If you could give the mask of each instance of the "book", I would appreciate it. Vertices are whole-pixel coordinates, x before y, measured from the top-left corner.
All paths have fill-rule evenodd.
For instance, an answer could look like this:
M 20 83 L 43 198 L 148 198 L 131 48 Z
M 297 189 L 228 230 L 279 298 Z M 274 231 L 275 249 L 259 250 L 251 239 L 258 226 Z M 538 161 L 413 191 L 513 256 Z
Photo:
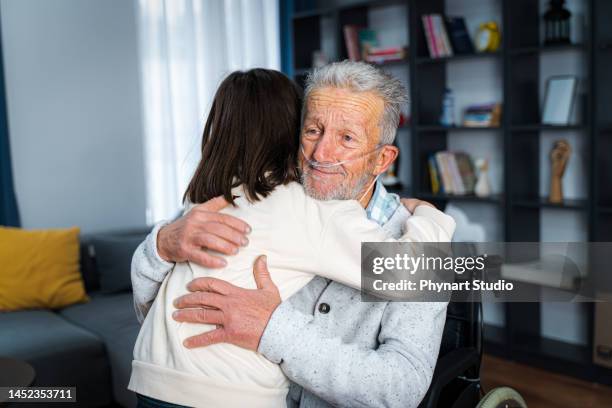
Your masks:
M 470 127 L 486 127 L 499 126 L 501 122 L 501 104 L 497 103 L 490 104 L 468 106 L 464 111 L 463 120 L 463 125 Z
M 435 155 L 437 166 L 440 171 L 440 178 L 442 182 L 443 188 L 445 193 L 450 194 L 454 194 L 452 176 L 449 169 L 447 157 L 447 152 L 443 151 L 439 151 Z
M 439 178 L 437 169 L 436 164 L 435 155 L 430 155 L 428 159 L 428 166 L 430 178 L 431 186 L 431 190 L 433 194 L 437 194 L 445 191 L 441 191 Z
M 368 54 L 370 48 L 378 47 L 378 43 L 377 34 L 375 30 L 362 28 L 358 32 L 359 47 L 361 53 L 362 59 L 366 59 L 366 55 Z
M 405 59 L 406 55 L 406 50 L 402 47 L 391 47 L 383 48 L 373 47 L 368 49 L 364 57 L 366 61 L 374 63 L 383 63 L 391 61 L 399 61 Z
M 449 170 L 452 176 L 453 190 L 455 194 L 464 195 L 466 192 L 464 184 L 460 174 L 458 165 L 456 159 L 455 153 L 449 152 L 447 154 Z
M 462 17 L 445 17 L 445 23 L 449 37 L 454 53 L 459 55 L 466 54 L 471 54 L 475 52 L 473 42 L 467 30 L 464 18 Z
M 344 37 L 345 43 L 349 60 L 353 61 L 357 61 L 361 60 L 361 56 L 358 37 L 359 27 L 354 25 L 346 25 L 343 27 Z
M 476 173 L 473 161 L 469 154 L 462 152 L 439 151 L 429 156 L 427 163 L 432 193 L 437 194 L 440 192 L 459 195 L 474 194 L 476 182 Z
M 400 53 L 404 53 L 405 51 L 403 47 L 388 47 L 384 48 L 376 47 L 372 47 L 368 50 L 368 54 L 374 56 L 392 55 Z
M 423 15 L 422 17 L 423 29 L 425 33 L 427 45 L 430 57 L 435 58 L 439 56 L 437 48 L 433 29 L 433 25 L 431 24 L 431 20 L 429 15 Z
M 434 41 L 436 45 L 437 51 L 437 57 L 442 57 L 446 56 L 446 51 L 443 43 L 439 25 L 436 22 L 435 14 L 434 16 L 433 14 L 428 16 L 431 23 L 432 29 L 434 36 Z
M 452 56 L 453 52 L 446 30 L 445 25 L 443 22 L 442 16 L 438 14 L 433 14 L 432 18 L 434 22 L 435 30 L 437 36 L 440 44 L 443 51 L 443 56 Z
M 466 194 L 473 194 L 476 182 L 476 175 L 473 163 L 471 157 L 467 153 L 463 152 L 455 152 L 455 158 L 458 168 L 465 190 Z

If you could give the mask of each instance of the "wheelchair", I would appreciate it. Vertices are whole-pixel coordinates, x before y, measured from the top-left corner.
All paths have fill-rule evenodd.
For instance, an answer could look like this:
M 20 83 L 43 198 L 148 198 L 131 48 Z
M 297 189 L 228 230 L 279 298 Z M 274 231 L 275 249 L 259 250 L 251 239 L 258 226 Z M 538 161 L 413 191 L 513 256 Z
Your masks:
M 499 387 L 492 390 L 483 396 L 483 391 L 480 381 L 480 373 L 483 350 L 483 311 L 481 299 L 472 299 L 468 302 L 462 301 L 450 301 L 447 310 L 447 315 L 438 359 L 429 390 L 420 404 L 418 408 L 526 408 L 527 404 L 517 391 L 508 387 Z M 501 266 L 501 259 L 494 257 L 487 260 L 486 273 L 493 276 L 498 274 Z M 473 279 L 472 275 L 454 278 L 458 280 Z

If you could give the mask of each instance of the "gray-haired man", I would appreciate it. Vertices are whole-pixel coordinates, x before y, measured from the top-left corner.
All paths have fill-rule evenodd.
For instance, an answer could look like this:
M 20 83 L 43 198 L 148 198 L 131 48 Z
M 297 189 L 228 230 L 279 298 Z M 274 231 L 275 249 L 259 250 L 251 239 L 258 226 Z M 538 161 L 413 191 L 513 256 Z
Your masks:
M 373 407 L 413 407 L 418 405 L 429 387 L 436 361 L 446 314 L 446 303 L 392 302 L 362 302 L 358 291 L 318 276 L 283 304 L 263 262 L 258 260 L 254 271 L 259 290 L 248 290 L 207 278 L 196 279 L 190 285 L 191 293 L 178 299 L 175 320 L 207 324 L 206 292 L 214 292 L 224 297 L 224 323 L 217 329 L 187 340 L 186 347 L 199 347 L 221 342 L 227 342 L 260 352 L 270 360 L 279 364 L 292 383 L 287 399 L 287 406 L 326 407 L 331 405 Z M 399 236 L 402 223 L 418 206 L 430 204 L 416 200 L 402 200 L 386 191 L 377 179 L 397 157 L 398 149 L 392 145 L 399 119 L 400 106 L 407 100 L 406 91 L 399 81 L 366 64 L 346 61 L 329 65 L 314 72 L 307 82 L 301 132 L 302 152 L 301 158 L 302 182 L 307 193 L 318 199 L 358 199 L 366 210 L 367 216 L 395 236 Z M 160 284 L 175 262 L 189 260 L 211 267 L 223 267 L 222 259 L 201 251 L 202 247 L 230 254 L 240 245 L 245 245 L 247 226 L 240 220 L 221 217 L 216 211 L 222 206 L 217 202 L 208 202 L 171 224 L 159 224 L 136 251 L 132 266 L 132 276 L 136 309 L 141 320 L 154 299 Z M 191 309 L 193 304 L 201 305 L 203 309 Z

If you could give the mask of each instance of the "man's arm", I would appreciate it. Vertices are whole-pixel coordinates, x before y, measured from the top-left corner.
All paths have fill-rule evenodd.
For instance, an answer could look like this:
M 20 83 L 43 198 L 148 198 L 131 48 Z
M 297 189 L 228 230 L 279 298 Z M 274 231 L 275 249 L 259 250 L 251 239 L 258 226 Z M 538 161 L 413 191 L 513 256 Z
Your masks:
M 240 219 L 217 212 L 229 204 L 221 197 L 217 197 L 206 202 L 195 206 L 187 213 L 172 223 L 162 222 L 156 225 L 152 231 L 136 250 L 132 258 L 131 273 L 134 301 L 134 305 L 138 320 L 142 323 L 151 306 L 164 279 L 171 270 L 176 262 L 191 261 L 210 268 L 219 268 L 225 266 L 225 259 L 215 256 L 202 249 L 208 249 L 229 255 L 237 252 L 239 247 L 249 244 L 246 236 L 250 231 L 250 226 Z
M 301 313 L 288 302 L 283 302 L 274 312 L 261 339 L 258 351 L 272 361 L 280 364 L 285 374 L 292 380 L 329 403 L 344 406 L 383 407 L 416 407 L 428 390 L 436 363 L 446 315 L 446 303 L 408 302 L 389 302 L 383 315 L 379 337 L 380 346 L 373 351 L 357 343 L 345 343 L 338 337 L 329 338 L 315 321 L 313 316 Z
M 139 322 L 143 322 L 157 294 L 162 282 L 167 274 L 172 270 L 174 263 L 166 261 L 158 255 L 157 246 L 157 238 L 160 229 L 169 223 L 164 221 L 157 224 L 142 243 L 137 248 L 133 256 L 131 266 L 131 276 L 135 311 Z
M 281 299 L 267 269 L 264 256 L 255 261 L 254 275 L 258 290 L 245 289 L 215 278 L 197 278 L 188 285 L 188 290 L 195 292 L 178 298 L 174 315 L 175 320 L 183 322 L 217 324 L 218 328 L 185 340 L 185 347 L 192 348 L 225 342 L 260 352 L 268 359 L 281 365 L 284 373 L 292 380 L 330 403 L 345 406 L 379 407 L 416 407 L 427 391 L 433 375 L 445 320 L 447 302 L 389 302 L 383 315 L 378 339 L 380 346 L 373 351 L 357 343 L 344 343 L 340 337 L 330 337 L 314 320 L 312 315 L 302 313 L 293 307 L 290 301 L 281 303 Z

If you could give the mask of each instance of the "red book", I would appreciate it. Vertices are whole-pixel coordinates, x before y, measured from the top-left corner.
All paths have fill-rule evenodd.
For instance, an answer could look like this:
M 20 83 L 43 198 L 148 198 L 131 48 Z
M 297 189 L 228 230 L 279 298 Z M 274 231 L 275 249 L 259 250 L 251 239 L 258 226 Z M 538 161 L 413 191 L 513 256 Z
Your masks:
M 374 56 L 394 55 L 395 54 L 402 53 L 404 48 L 400 47 L 389 47 L 387 48 L 370 48 L 368 54 Z
M 435 58 L 439 56 L 439 53 L 437 47 L 434 28 L 433 27 L 432 20 L 430 15 L 423 15 L 422 18 L 423 24 L 423 28 L 425 32 L 429 51 L 431 57 Z

